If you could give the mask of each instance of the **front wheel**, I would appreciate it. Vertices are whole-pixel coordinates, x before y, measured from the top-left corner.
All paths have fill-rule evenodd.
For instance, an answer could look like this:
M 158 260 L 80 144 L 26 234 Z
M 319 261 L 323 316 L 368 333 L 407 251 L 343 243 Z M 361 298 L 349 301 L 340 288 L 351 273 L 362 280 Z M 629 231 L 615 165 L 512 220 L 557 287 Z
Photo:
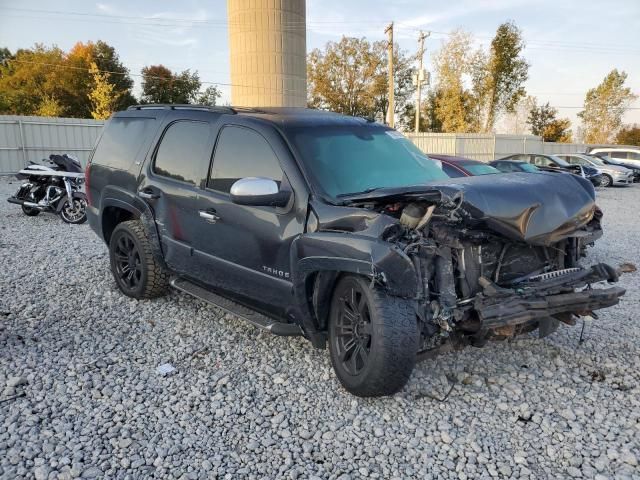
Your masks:
M 81 224 L 87 221 L 86 211 L 87 203 L 86 198 L 82 196 L 74 196 L 70 201 L 68 197 L 62 200 L 64 202 L 59 212 L 59 214 L 63 221 L 70 224 Z
M 342 278 L 338 283 L 333 294 L 329 322 L 329 346 L 332 365 L 341 384 L 352 394 L 363 397 L 392 395 L 402 389 L 409 379 L 415 364 L 419 335 L 415 312 L 409 301 L 388 295 L 380 289 L 370 287 L 371 282 L 363 277 L 349 275 Z
M 598 186 L 605 187 L 609 187 L 613 184 L 613 180 L 612 177 L 606 174 L 603 174 L 601 179 L 600 181 L 600 185 Z

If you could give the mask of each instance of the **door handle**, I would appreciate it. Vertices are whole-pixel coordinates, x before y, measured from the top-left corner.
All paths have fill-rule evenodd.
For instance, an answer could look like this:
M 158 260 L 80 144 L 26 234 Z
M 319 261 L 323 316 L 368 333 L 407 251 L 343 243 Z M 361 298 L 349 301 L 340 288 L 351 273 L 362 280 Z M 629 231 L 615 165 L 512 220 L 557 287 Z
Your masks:
M 207 222 L 211 223 L 215 223 L 221 218 L 216 214 L 215 210 L 200 210 L 199 212 L 199 216 L 207 221 Z
M 145 189 L 138 191 L 138 196 L 144 199 L 156 199 L 160 197 L 159 193 L 154 193 L 154 191 L 148 188 L 145 188 Z

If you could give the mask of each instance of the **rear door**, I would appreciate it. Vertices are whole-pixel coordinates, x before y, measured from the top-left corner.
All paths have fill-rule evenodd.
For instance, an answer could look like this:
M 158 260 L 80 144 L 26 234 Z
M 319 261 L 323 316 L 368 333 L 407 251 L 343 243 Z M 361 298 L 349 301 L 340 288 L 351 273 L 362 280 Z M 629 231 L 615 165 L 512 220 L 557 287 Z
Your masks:
M 152 152 L 145 171 L 138 188 L 138 195 L 148 203 L 154 212 L 154 218 L 160 238 L 166 263 L 175 271 L 186 274 L 191 271 L 194 263 L 193 249 L 194 239 L 199 233 L 201 222 L 198 216 L 197 205 L 198 194 L 205 184 L 213 145 L 213 130 L 210 115 L 195 114 L 195 118 L 174 117 L 167 119 L 156 147 Z
M 292 289 L 289 254 L 292 241 L 303 232 L 307 204 L 305 192 L 295 191 L 283 165 L 288 165 L 286 170 L 293 173 L 294 163 L 288 149 L 277 133 L 260 131 L 259 127 L 235 123 L 222 125 L 218 133 L 210 172 L 206 187 L 199 195 L 197 203 L 201 234 L 193 239 L 201 276 L 206 282 L 231 294 L 238 295 L 264 309 L 282 315 L 291 303 Z M 266 177 L 274 180 L 280 185 L 280 189 L 292 191 L 294 196 L 286 208 L 235 205 L 230 199 L 229 192 L 234 182 L 244 177 Z

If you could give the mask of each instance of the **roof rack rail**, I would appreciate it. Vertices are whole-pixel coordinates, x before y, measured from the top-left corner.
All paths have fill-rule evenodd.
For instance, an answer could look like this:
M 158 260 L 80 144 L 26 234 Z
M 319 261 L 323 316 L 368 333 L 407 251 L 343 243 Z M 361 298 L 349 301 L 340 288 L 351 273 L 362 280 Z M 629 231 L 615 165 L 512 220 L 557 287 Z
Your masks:
M 131 106 L 126 110 L 140 110 L 153 109 L 188 110 L 204 110 L 219 113 L 237 114 L 237 112 L 234 108 L 225 106 L 214 106 L 191 104 L 144 104 L 142 105 L 135 105 Z

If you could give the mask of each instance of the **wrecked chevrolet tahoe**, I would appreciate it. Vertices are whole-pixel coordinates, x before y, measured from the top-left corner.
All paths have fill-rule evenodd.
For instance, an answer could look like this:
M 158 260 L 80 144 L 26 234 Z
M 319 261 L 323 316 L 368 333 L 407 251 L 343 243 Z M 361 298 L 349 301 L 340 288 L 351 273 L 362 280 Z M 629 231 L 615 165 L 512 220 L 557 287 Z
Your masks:
M 593 311 L 617 304 L 625 290 L 614 285 L 619 271 L 606 264 L 580 266 L 580 240 L 600 231 L 601 212 L 596 208 L 594 186 L 581 177 L 548 173 L 497 175 L 448 179 L 437 162 L 428 158 L 398 131 L 364 119 L 305 109 L 206 107 L 171 105 L 144 105 L 114 114 L 104 129 L 87 168 L 88 217 L 93 230 L 108 244 L 112 274 L 121 292 L 136 299 L 160 296 L 172 287 L 227 310 L 276 335 L 303 335 L 317 348 L 329 347 L 331 363 L 344 388 L 357 396 L 391 395 L 406 385 L 416 362 L 464 345 L 481 346 L 491 339 L 503 339 L 538 330 L 541 337 L 552 333 L 560 323 L 573 325 L 580 316 L 595 315 Z

